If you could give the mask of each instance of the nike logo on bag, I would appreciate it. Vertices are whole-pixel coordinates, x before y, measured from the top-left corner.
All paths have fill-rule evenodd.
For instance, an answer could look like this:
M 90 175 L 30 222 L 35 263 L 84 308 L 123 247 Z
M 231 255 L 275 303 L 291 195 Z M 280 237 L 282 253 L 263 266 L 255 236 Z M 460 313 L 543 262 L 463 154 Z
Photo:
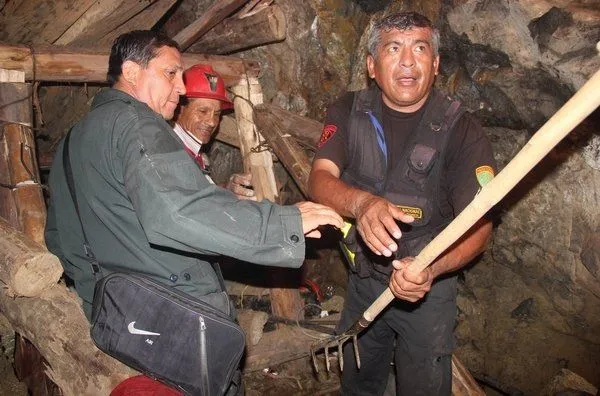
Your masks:
M 128 324 L 128 330 L 131 334 L 142 335 L 154 335 L 159 336 L 160 334 L 161 333 L 157 333 L 139 329 L 135 328 L 135 321 L 133 321 Z

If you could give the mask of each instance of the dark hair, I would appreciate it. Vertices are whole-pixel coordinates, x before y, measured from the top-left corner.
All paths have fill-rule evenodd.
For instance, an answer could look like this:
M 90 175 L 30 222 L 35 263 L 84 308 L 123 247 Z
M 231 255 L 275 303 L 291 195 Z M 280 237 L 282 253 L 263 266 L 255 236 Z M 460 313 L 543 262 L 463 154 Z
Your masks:
M 162 33 L 146 30 L 137 30 L 122 34 L 116 38 L 112 46 L 109 61 L 107 76 L 108 83 L 112 86 L 118 81 L 122 71 L 122 66 L 125 61 L 129 60 L 137 63 L 145 69 L 151 60 L 157 56 L 158 49 L 164 46 L 173 47 L 180 51 L 179 45 L 173 40 Z
M 376 51 L 381 39 L 381 32 L 384 31 L 388 32 L 394 29 L 401 30 L 409 30 L 416 27 L 424 28 L 428 28 L 432 30 L 432 44 L 434 55 L 438 55 L 440 36 L 438 31 L 427 17 L 421 14 L 414 12 L 403 12 L 390 15 L 380 20 L 373 26 L 368 39 L 368 50 L 371 55 L 376 58 Z

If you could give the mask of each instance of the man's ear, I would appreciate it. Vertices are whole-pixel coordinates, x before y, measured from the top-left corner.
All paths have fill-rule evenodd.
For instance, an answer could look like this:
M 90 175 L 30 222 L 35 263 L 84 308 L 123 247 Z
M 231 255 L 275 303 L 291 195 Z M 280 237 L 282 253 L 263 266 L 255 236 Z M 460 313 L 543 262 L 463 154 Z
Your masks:
M 440 59 L 439 55 L 434 58 L 433 67 L 434 65 L 434 74 L 437 76 L 439 73 L 439 65 Z
M 139 64 L 130 60 L 126 60 L 122 65 L 122 75 L 123 79 L 129 83 L 130 85 L 135 86 L 137 82 L 138 75 L 141 68 Z
M 371 79 L 374 79 L 375 77 L 375 62 L 376 62 L 374 58 L 371 54 L 368 54 L 366 60 L 367 64 L 367 68 L 368 74 Z

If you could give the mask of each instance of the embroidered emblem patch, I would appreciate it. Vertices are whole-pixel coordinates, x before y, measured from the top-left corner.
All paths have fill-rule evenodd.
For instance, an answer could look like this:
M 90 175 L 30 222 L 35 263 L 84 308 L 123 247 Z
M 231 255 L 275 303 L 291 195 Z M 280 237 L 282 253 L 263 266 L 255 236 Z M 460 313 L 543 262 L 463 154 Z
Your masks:
M 320 148 L 335 134 L 337 130 L 337 126 L 336 125 L 328 124 L 330 125 L 325 125 L 323 129 L 322 134 L 319 141 L 317 145 L 318 148 Z
M 415 207 L 405 206 L 401 205 L 397 205 L 397 207 L 401 209 L 404 213 L 409 215 L 413 217 L 416 221 L 423 218 L 423 211 L 421 208 Z
M 477 180 L 481 187 L 485 186 L 488 183 L 494 178 L 494 172 L 493 167 L 485 165 L 487 166 L 482 166 L 478 167 L 475 171 Z
M 218 78 L 216 75 L 213 75 L 208 73 L 204 73 L 209 83 L 210 90 L 213 92 L 216 92 L 217 88 Z

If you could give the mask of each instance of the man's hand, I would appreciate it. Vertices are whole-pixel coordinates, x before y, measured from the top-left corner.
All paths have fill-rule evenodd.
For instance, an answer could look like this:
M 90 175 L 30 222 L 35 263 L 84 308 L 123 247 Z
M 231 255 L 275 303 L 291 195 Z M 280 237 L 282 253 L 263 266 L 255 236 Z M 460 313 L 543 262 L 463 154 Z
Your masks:
M 399 239 L 402 235 L 400 229 L 396 223 L 396 220 L 406 223 L 411 223 L 415 219 L 411 216 L 406 214 L 399 208 L 383 198 L 374 195 L 368 194 L 358 204 L 355 211 L 356 225 L 359 233 L 368 247 L 377 255 L 382 255 L 389 257 L 399 248 L 394 239 Z
M 238 199 L 252 200 L 255 201 L 257 200 L 255 192 L 252 188 L 252 177 L 251 173 L 247 173 L 241 174 L 233 173 L 230 177 L 228 182 L 226 188 L 231 191 L 236 195 Z
M 420 272 L 416 272 L 410 268 L 410 264 L 414 261 L 414 257 L 406 257 L 402 259 L 393 261 L 394 270 L 390 279 L 389 286 L 392 292 L 397 298 L 412 302 L 415 302 L 423 298 L 430 289 L 434 278 L 430 266 Z
M 304 201 L 295 204 L 299 209 L 301 213 L 303 232 L 305 237 L 320 238 L 321 234 L 317 227 L 324 225 L 331 225 L 338 228 L 342 228 L 343 224 L 343 218 L 328 206 L 323 205 L 308 201 Z

